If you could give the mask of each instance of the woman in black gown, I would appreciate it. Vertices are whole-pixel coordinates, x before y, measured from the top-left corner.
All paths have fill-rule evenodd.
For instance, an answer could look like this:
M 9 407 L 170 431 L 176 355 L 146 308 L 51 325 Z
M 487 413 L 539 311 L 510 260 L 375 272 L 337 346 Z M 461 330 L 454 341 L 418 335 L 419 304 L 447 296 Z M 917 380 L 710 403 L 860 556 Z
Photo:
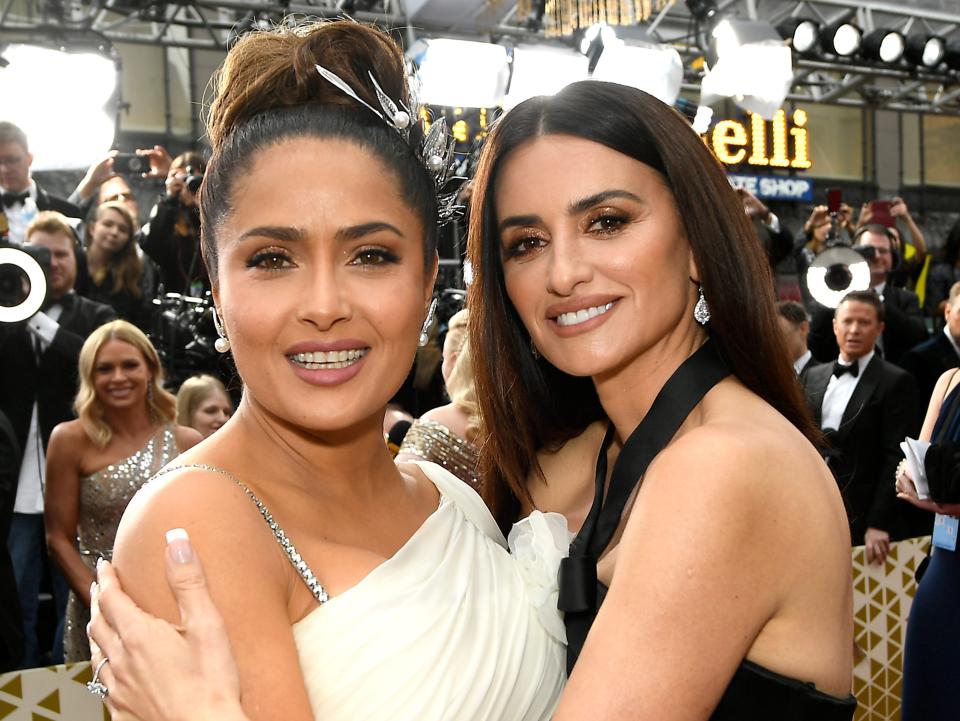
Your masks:
M 960 645 L 960 613 L 956 610 L 960 595 L 960 554 L 947 543 L 934 548 L 928 565 L 919 584 L 911 609 L 907 629 L 904 662 L 902 721 L 953 721 L 958 715 L 955 691 L 960 683 L 960 669 L 951 660 L 952 654 Z M 960 442 L 960 371 L 952 368 L 941 376 L 931 398 L 920 439 L 931 441 L 949 452 Z M 937 503 L 931 500 L 919 500 L 908 471 L 902 465 L 896 482 L 899 498 L 921 508 L 954 519 L 960 515 L 960 503 Z M 934 497 L 940 496 L 937 482 L 954 473 L 955 466 L 947 458 L 947 463 L 927 463 L 928 478 Z M 934 462 L 938 453 L 933 449 L 928 452 L 928 458 Z M 938 465 L 946 472 L 937 475 Z
M 677 112 L 638 90 L 592 81 L 572 84 L 555 96 L 530 99 L 511 110 L 492 133 L 481 157 L 472 198 L 469 255 L 475 272 L 468 299 L 478 398 L 487 435 L 480 438 L 485 496 L 502 525 L 534 508 L 563 513 L 579 533 L 561 569 L 559 604 L 566 613 L 570 678 L 554 719 L 851 719 L 856 703 L 851 696 L 853 632 L 849 529 L 837 486 L 810 440 L 816 439 L 777 328 L 771 279 L 761 248 L 720 166 Z M 610 419 L 604 447 L 616 440 L 624 444 L 609 475 L 603 450 L 595 471 L 566 483 L 537 482 L 536 452 L 569 441 L 597 419 Z

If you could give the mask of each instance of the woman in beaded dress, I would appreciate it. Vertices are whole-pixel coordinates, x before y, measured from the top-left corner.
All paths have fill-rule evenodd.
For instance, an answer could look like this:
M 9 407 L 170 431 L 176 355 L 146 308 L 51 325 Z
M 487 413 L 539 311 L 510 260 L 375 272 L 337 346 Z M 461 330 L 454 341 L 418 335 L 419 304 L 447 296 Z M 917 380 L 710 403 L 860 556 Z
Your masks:
M 424 460 L 436 463 L 468 483 L 476 490 L 481 489 L 478 468 L 479 452 L 473 442 L 479 422 L 475 387 L 467 333 L 469 313 L 465 308 L 451 317 L 444 343 L 441 371 L 450 403 L 430 410 L 414 421 L 406 433 L 397 457 L 397 462 Z
M 143 333 L 127 321 L 119 320 L 101 326 L 84 342 L 79 359 L 80 388 L 75 404 L 78 419 L 58 425 L 52 432 L 47 454 L 45 519 L 48 548 L 70 584 L 64 635 L 64 656 L 68 663 L 91 658 L 85 630 L 90 618 L 90 586 L 95 576 L 95 564 L 100 557 L 110 560 L 120 518 L 136 491 L 154 474 L 182 451 L 201 439 L 195 430 L 173 425 L 175 400 L 162 386 L 163 372 L 155 349 Z

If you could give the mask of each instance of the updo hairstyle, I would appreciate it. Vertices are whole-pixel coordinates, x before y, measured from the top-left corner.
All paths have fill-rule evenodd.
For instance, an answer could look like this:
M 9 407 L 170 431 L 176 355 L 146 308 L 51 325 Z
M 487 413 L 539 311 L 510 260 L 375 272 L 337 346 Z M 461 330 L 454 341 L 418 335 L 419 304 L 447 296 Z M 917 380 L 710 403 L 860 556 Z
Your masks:
M 409 91 L 403 52 L 389 35 L 375 28 L 347 20 L 314 22 L 247 34 L 236 43 L 212 81 L 214 96 L 207 121 L 207 134 L 213 150 L 200 192 L 202 251 L 211 281 L 217 278 L 216 232 L 231 208 L 231 197 L 237 179 L 243 177 L 257 152 L 294 138 L 344 139 L 375 154 L 396 176 L 396 190 L 422 222 L 425 240 L 425 258 L 428 262 L 435 252 L 437 239 L 437 202 L 435 184 L 416 154 L 423 137 L 416 106 Z M 324 78 L 316 70 L 317 63 L 339 76 L 370 106 L 380 108 L 369 74 L 373 75 L 382 89 L 394 102 L 411 110 L 410 142 L 405 142 L 399 133 Z

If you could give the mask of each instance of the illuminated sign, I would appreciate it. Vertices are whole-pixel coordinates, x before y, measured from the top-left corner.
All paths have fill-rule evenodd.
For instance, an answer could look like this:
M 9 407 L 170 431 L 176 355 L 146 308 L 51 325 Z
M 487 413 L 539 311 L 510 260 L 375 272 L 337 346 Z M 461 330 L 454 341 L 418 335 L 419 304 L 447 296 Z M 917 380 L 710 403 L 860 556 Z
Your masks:
M 808 202 L 813 200 L 814 190 L 813 181 L 808 178 L 777 176 L 767 176 L 743 174 L 728 174 L 727 179 L 734 188 L 743 188 L 759 199 L 801 202 Z
M 745 123 L 731 119 L 719 121 L 704 139 L 719 160 L 726 165 L 739 165 L 745 163 L 751 166 L 807 170 L 812 166 L 809 154 L 809 135 L 806 126 L 808 115 L 803 109 L 796 109 L 791 116 L 792 127 L 789 126 L 786 111 L 780 109 L 770 124 L 771 130 L 768 136 L 768 122 L 758 114 L 749 113 L 749 130 Z

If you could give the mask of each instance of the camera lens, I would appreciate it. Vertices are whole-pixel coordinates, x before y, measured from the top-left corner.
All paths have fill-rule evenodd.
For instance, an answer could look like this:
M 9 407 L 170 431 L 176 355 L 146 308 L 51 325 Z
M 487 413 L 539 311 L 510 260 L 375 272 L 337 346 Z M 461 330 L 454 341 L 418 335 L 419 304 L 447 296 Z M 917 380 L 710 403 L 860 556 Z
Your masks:
M 29 277 L 21 267 L 11 264 L 0 264 L 0 306 L 11 308 L 17 306 L 24 302 L 29 295 L 30 287 Z

